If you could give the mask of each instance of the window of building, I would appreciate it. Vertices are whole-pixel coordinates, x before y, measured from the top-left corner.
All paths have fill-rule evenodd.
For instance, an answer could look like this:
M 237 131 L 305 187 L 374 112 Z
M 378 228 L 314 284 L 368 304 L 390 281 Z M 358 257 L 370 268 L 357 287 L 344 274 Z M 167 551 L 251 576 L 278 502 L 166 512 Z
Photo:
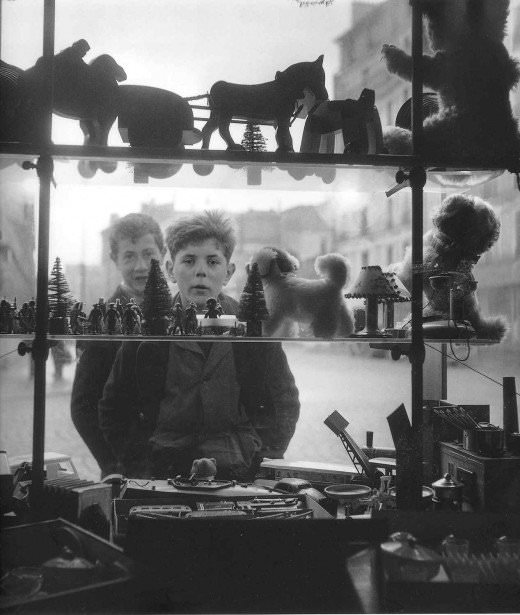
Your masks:
M 386 107 L 386 124 L 389 125 L 393 123 L 393 109 L 392 102 L 388 100 Z
M 386 249 L 386 262 L 388 265 L 392 263 L 393 261 L 393 247 L 392 245 L 388 245 Z
M 387 212 L 386 225 L 387 229 L 389 229 L 393 228 L 394 224 L 393 215 L 393 210 L 395 206 L 395 205 L 390 197 L 387 201 Z
M 368 232 L 368 213 L 367 208 L 363 208 L 361 212 L 360 219 L 360 234 L 365 236 Z
M 520 256 L 520 212 L 517 212 L 515 216 L 515 256 Z

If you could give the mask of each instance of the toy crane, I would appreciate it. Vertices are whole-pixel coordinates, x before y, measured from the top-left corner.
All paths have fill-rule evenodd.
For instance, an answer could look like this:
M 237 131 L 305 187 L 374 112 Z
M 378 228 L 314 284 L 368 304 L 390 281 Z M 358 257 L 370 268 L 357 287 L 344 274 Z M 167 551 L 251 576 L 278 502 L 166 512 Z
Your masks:
M 324 424 L 334 433 L 339 437 L 351 460 L 359 474 L 365 473 L 370 478 L 374 478 L 376 469 L 373 465 L 370 464 L 369 459 L 363 450 L 357 444 L 347 430 L 349 423 L 338 411 L 334 411 L 325 419 Z

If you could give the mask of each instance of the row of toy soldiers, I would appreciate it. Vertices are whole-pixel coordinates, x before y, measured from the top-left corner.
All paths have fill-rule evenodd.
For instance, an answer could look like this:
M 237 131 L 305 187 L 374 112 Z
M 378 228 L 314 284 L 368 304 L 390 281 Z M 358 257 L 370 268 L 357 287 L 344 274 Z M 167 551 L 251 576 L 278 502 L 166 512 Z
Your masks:
M 172 323 L 168 329 L 168 335 L 176 335 L 178 330 L 180 335 L 194 335 L 199 332 L 198 327 L 196 304 L 191 301 L 184 312 L 181 305 L 178 301 L 170 312 L 170 316 Z M 204 318 L 219 318 L 223 313 L 223 307 L 213 298 L 209 298 L 206 302 L 207 311 L 204 314 Z
M 142 310 L 132 297 L 124 307 L 118 299 L 107 304 L 101 297 L 98 302 L 94 304 L 88 316 L 83 309 L 83 302 L 75 302 L 70 311 L 70 332 L 74 335 L 92 334 L 125 335 L 139 335 L 145 331 L 145 326 Z M 13 303 L 4 298 L 0 305 L 0 333 L 34 333 L 36 320 L 36 303 L 34 299 L 23 304 L 21 309 L 17 312 L 16 297 Z M 196 306 L 192 301 L 184 311 L 179 301 L 169 310 L 168 319 L 171 323 L 167 330 L 169 335 L 194 335 L 198 333 L 198 326 Z M 205 318 L 218 318 L 223 312 L 221 305 L 213 298 L 209 298 L 206 303 Z
M 132 297 L 124 307 L 118 298 L 107 305 L 103 298 L 100 298 L 98 302 L 93 305 L 88 317 L 84 311 L 82 302 L 76 302 L 72 308 L 70 314 L 70 327 L 73 335 L 79 335 L 88 333 L 96 335 L 101 334 L 118 335 L 116 334 L 131 335 L 137 335 L 141 334 L 143 317 L 142 310 Z
M 17 310 L 16 298 L 11 302 L 4 297 L 0 302 L 0 333 L 15 334 L 24 333 L 33 333 L 36 325 L 36 303 L 34 299 L 28 302 L 24 302 L 20 310 Z

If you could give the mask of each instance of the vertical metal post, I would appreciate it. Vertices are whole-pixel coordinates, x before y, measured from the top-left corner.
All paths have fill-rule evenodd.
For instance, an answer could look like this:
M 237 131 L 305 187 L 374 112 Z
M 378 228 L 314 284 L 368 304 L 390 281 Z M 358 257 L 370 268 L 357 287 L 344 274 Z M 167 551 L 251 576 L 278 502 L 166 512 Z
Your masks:
M 410 0 L 412 12 L 412 141 L 414 162 L 409 175 L 412 197 L 412 332 L 410 359 L 411 365 L 411 401 L 412 431 L 410 441 L 405 444 L 400 456 L 400 487 L 397 493 L 397 508 L 419 509 L 421 504 L 422 480 L 422 435 L 423 401 L 423 367 L 425 351 L 422 326 L 423 251 L 423 193 L 426 177 L 422 160 L 423 148 L 422 105 L 422 86 L 423 82 L 422 65 L 423 46 L 422 41 L 422 21 L 421 0 Z
M 48 278 L 49 256 L 50 192 L 53 170 L 53 162 L 48 150 L 51 146 L 54 60 L 55 0 L 44 0 L 44 23 L 43 52 L 45 77 L 41 95 L 41 103 L 45 111 L 42 143 L 40 145 L 40 157 L 37 164 L 37 169 L 39 180 L 39 203 L 37 269 L 37 299 L 35 337 L 32 354 L 35 367 L 34 392 L 32 483 L 30 496 L 32 516 L 38 517 L 43 489 L 44 476 L 45 426 L 46 396 L 46 364 L 48 356 Z

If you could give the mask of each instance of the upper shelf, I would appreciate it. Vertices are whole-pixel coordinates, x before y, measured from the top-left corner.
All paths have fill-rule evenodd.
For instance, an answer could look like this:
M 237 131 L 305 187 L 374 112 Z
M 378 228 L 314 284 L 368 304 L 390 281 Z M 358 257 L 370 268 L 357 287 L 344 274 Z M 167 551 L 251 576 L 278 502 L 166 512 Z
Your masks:
M 320 154 L 230 151 L 189 149 L 179 153 L 168 149 L 150 149 L 123 147 L 89 147 L 70 145 L 53 145 L 49 150 L 55 161 L 54 176 L 57 184 L 74 184 L 123 186 L 137 184 L 147 184 L 151 186 L 214 189 L 250 189 L 331 192 L 383 192 L 390 194 L 409 185 L 405 183 L 397 184 L 396 173 L 418 165 L 417 159 L 411 156 Z M 427 173 L 426 192 L 445 193 L 464 191 L 495 178 L 503 173 L 503 169 L 479 166 L 467 167 L 448 167 L 434 163 L 424 163 Z M 4 167 L 37 158 L 40 153 L 37 147 L 13 143 L 0 143 L 0 166 Z

